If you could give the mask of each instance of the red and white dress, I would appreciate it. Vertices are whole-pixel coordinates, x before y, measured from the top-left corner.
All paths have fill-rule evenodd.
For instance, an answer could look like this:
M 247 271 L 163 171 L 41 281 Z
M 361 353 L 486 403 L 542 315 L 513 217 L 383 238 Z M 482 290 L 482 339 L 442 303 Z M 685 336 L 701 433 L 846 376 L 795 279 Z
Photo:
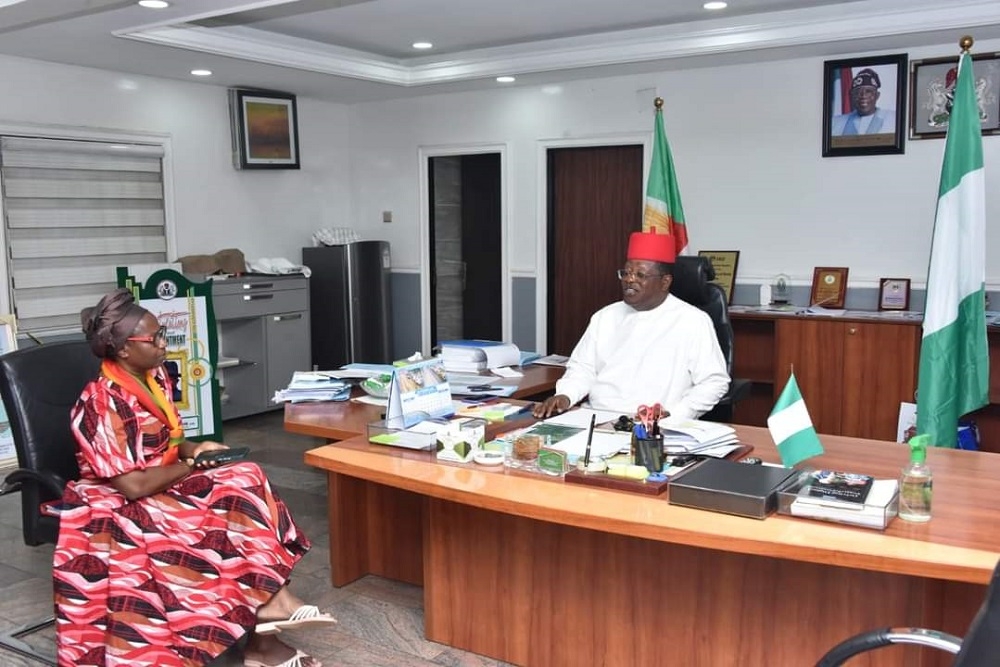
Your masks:
M 59 666 L 190 666 L 206 664 L 229 648 L 256 624 L 256 610 L 287 582 L 292 568 L 310 548 L 310 542 L 300 531 L 257 463 L 241 462 L 206 470 L 196 470 L 163 492 L 130 502 L 107 481 L 127 472 L 161 465 L 169 439 L 168 428 L 141 405 L 135 396 L 103 375 L 87 385 L 72 412 L 72 427 L 77 440 L 81 480 L 66 485 L 58 544 L 53 558 Z M 171 396 L 168 378 L 160 367 L 153 374 L 167 397 Z

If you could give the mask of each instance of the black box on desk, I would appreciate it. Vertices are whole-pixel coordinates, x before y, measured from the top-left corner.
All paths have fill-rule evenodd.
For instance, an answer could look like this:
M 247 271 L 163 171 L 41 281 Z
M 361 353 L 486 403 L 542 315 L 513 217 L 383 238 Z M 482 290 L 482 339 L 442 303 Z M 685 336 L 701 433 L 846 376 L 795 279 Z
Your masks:
M 669 503 L 693 508 L 719 512 L 761 520 L 777 509 L 777 491 L 791 478 L 795 477 L 798 471 L 794 469 L 740 463 L 716 458 L 707 458 L 671 480 L 668 489 Z

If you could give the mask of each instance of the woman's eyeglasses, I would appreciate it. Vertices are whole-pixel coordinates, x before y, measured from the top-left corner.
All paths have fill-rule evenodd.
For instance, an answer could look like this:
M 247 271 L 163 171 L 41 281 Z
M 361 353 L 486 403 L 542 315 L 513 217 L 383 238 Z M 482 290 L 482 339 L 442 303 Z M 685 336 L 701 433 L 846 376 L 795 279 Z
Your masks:
M 166 341 L 167 335 L 167 326 L 160 326 L 153 336 L 130 336 L 125 340 L 150 343 L 156 345 L 161 345 Z
M 622 269 L 617 269 L 616 274 L 619 280 L 633 279 L 639 282 L 643 282 L 648 279 L 654 277 L 661 277 L 666 274 L 660 273 L 654 273 L 634 272 L 630 270 Z

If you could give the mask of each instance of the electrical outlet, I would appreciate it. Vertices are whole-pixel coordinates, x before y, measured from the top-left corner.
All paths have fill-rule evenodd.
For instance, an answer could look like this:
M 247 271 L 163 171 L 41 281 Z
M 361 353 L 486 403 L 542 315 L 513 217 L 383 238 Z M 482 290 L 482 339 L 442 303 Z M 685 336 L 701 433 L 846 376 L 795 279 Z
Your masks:
M 392 221 L 392 211 L 383 211 L 382 214 L 382 222 L 385 223 L 391 223 Z

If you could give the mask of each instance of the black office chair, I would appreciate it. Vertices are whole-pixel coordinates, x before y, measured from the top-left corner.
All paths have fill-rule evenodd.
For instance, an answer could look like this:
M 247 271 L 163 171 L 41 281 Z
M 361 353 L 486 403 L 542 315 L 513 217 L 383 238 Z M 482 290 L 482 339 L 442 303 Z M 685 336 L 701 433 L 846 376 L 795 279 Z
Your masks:
M 1000 562 L 995 569 L 983 603 L 969 626 L 964 639 L 939 631 L 915 628 L 884 628 L 859 634 L 840 643 L 821 658 L 816 667 L 838 667 L 859 654 L 887 646 L 906 644 L 935 648 L 956 655 L 952 667 L 994 667 L 1000 663 L 1000 582 Z
M 45 512 L 46 503 L 60 500 L 67 481 L 78 478 L 79 472 L 75 455 L 75 442 L 70 429 L 70 410 L 86 384 L 98 374 L 100 362 L 85 341 L 47 344 L 12 352 L 0 357 L 0 394 L 7 412 L 19 467 L 8 475 L 0 486 L 0 495 L 21 491 L 23 540 L 30 546 L 57 542 L 59 517 Z M 55 623 L 54 615 L 25 625 L 0 636 L 0 648 L 51 665 L 57 664 L 52 658 L 40 653 L 20 638 Z
M 693 256 L 678 256 L 675 261 L 671 290 L 672 294 L 707 313 L 715 326 L 716 333 L 731 379 L 729 390 L 714 408 L 704 415 L 702 419 L 721 422 L 732 422 L 734 405 L 749 393 L 750 387 L 750 380 L 733 378 L 733 332 L 725 292 L 719 285 L 709 282 L 715 278 L 715 271 L 708 258 Z

